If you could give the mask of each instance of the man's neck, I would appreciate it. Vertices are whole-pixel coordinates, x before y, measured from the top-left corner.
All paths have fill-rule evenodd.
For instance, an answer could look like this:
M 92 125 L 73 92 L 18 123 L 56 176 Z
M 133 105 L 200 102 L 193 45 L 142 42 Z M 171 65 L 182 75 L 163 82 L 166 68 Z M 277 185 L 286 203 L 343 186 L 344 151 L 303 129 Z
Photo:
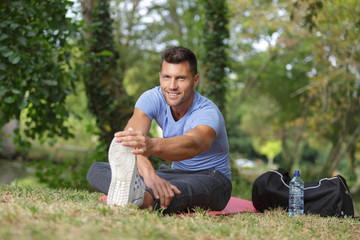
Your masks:
M 194 100 L 194 95 L 195 95 L 194 93 L 191 97 L 191 101 L 187 104 L 189 105 L 182 105 L 175 107 L 171 107 L 170 105 L 171 112 L 174 119 L 176 121 L 180 120 L 187 112 L 192 104 Z

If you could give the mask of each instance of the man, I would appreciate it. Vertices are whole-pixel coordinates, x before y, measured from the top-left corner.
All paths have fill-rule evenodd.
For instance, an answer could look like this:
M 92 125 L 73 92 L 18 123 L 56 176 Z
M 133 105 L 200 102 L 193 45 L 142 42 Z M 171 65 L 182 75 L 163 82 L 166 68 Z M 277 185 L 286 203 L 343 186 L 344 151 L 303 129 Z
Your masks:
M 160 86 L 147 91 L 141 95 L 135 106 L 134 112 L 127 124 L 124 131 L 116 133 L 109 150 L 109 163 L 95 163 L 90 167 L 87 177 L 90 184 L 98 190 L 108 195 L 107 202 L 109 206 L 123 206 L 130 204 L 143 208 L 163 209 L 164 213 L 172 213 L 190 211 L 196 207 L 212 210 L 222 210 L 229 201 L 231 194 L 231 175 L 228 155 L 229 149 L 224 120 L 222 115 L 214 103 L 202 96 L 194 90 L 199 81 L 199 76 L 197 72 L 197 61 L 194 53 L 184 47 L 175 47 L 166 50 L 162 55 L 160 67 Z M 147 158 L 152 155 L 172 162 L 172 169 L 163 164 L 156 172 Z M 153 118 L 163 130 L 163 138 L 149 138 L 148 134 Z

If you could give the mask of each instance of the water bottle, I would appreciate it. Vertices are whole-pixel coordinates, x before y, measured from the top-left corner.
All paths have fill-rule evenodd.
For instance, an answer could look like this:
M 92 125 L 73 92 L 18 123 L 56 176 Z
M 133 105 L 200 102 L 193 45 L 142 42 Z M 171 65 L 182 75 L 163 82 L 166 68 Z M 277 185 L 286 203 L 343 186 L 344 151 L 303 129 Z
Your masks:
M 295 171 L 293 179 L 290 181 L 289 188 L 289 216 L 293 217 L 294 216 L 299 215 L 303 215 L 304 213 L 304 183 L 300 177 L 300 175 L 299 171 Z

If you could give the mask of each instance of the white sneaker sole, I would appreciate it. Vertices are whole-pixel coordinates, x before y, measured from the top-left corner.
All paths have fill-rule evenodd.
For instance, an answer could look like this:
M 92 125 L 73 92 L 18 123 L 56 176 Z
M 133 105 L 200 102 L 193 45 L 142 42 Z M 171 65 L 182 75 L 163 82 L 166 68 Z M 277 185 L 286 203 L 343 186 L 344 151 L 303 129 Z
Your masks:
M 108 156 L 109 162 L 111 169 L 111 175 L 112 173 L 111 181 L 108 193 L 107 205 L 112 206 L 119 206 L 123 207 L 130 203 L 130 189 L 135 177 L 137 171 L 135 171 L 136 165 L 136 156 L 130 152 L 133 148 L 124 146 L 119 143 L 115 142 L 114 138 L 109 149 Z

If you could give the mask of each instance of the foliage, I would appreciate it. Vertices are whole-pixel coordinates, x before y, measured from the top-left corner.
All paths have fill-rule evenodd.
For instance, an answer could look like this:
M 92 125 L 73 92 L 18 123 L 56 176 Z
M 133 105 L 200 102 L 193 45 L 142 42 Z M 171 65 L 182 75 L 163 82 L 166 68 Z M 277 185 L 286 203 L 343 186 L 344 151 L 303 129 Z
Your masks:
M 254 138 L 260 138 L 262 143 L 276 138 L 282 141 L 281 167 L 290 170 L 293 164 L 299 164 L 303 157 L 302 153 L 305 148 L 317 149 L 322 154 L 312 153 L 319 158 L 315 162 L 322 165 L 322 169 L 311 169 L 312 174 L 320 176 L 330 176 L 347 155 L 351 166 L 356 166 L 356 144 L 359 140 L 360 129 L 359 124 L 359 74 L 357 67 L 359 60 L 358 24 L 354 17 L 358 15 L 359 7 L 358 2 L 350 0 L 346 1 L 298 1 L 293 5 L 286 1 L 259 1 L 247 2 L 238 0 L 232 2 L 231 9 L 237 9 L 231 23 L 232 34 L 231 43 L 234 75 L 230 86 L 229 110 L 240 106 L 239 111 L 230 111 L 240 119 L 241 129 Z M 332 144 L 330 152 L 326 152 L 328 143 Z M 322 162 L 320 156 L 326 155 L 327 160 Z M 236 117 L 230 117 L 231 121 L 235 121 Z M 266 47 L 259 48 L 259 43 Z
M 201 2 L 204 15 L 203 20 L 202 50 L 201 55 L 203 75 L 201 85 L 201 90 L 204 94 L 215 102 L 221 111 L 225 111 L 226 91 L 227 87 L 226 76 L 226 68 L 228 67 L 227 48 L 226 40 L 229 38 L 228 20 L 228 8 L 225 0 L 211 0 L 209 1 L 199 1 Z
M 92 189 L 86 179 L 87 172 L 90 166 L 94 161 L 85 160 L 81 159 L 74 159 L 70 158 L 68 159 L 64 159 L 60 162 L 49 161 L 49 159 L 44 160 L 40 160 L 34 161 L 27 166 L 36 166 L 36 170 L 35 175 L 40 183 L 43 183 L 52 188 L 65 188 L 82 189 L 86 189 L 90 190 Z
M 72 44 L 69 39 L 78 26 L 65 16 L 67 9 L 74 3 L 66 0 L 48 0 L 44 1 L 28 0 L 18 0 L 16 1 L 1 1 L 0 6 L 0 14 L 1 18 L 0 29 L 0 108 L 0 128 L 11 119 L 20 119 L 21 112 L 26 114 L 25 120 L 26 126 L 25 135 L 32 138 L 38 137 L 44 140 L 48 137 L 61 136 L 66 138 L 72 136 L 66 123 L 69 113 L 64 106 L 65 99 L 74 89 L 74 82 L 77 78 L 70 63 Z M 21 141 L 21 136 L 18 131 L 17 140 Z
M 281 166 L 289 170 L 295 158 L 296 149 L 298 145 L 300 128 L 295 128 L 286 124 L 305 114 L 299 103 L 300 97 L 291 94 L 308 83 L 306 73 L 311 67 L 311 62 L 307 58 L 309 50 L 306 40 L 297 45 L 294 44 L 294 30 L 295 24 L 289 24 L 285 16 L 284 3 L 271 3 L 267 1 L 258 1 L 254 3 L 235 1 L 230 9 L 241 9 L 232 19 L 231 28 L 235 30 L 232 37 L 232 49 L 236 49 L 232 53 L 233 62 L 232 66 L 233 72 L 237 74 L 231 80 L 228 109 L 238 108 L 238 110 L 228 110 L 232 116 L 235 112 L 237 117 L 229 117 L 230 121 L 234 121 L 238 118 L 242 119 L 240 130 L 254 137 L 253 142 L 263 143 L 278 139 L 282 141 L 283 160 Z M 258 43 L 267 47 L 259 50 Z M 293 149 L 289 150 L 291 144 Z
M 267 156 L 269 158 L 267 159 L 272 159 L 276 156 L 281 152 L 281 142 L 279 141 L 267 141 L 262 145 L 260 146 L 258 151 L 263 154 Z M 256 147 L 256 144 L 255 145 Z
M 123 208 L 118 207 L 110 208 L 98 200 L 101 194 L 77 190 L 42 188 L 0 185 L 0 221 L 2 225 L 0 232 L 0 239 L 62 239 L 65 235 L 67 239 L 185 239 L 356 239 L 360 233 L 360 222 L 356 219 L 349 218 L 345 219 L 319 217 L 310 215 L 293 218 L 288 217 L 287 212 L 276 210 L 263 213 L 246 213 L 213 217 L 206 215 L 204 210 L 198 209 L 195 215 L 189 217 L 176 215 L 164 216 L 159 213 L 127 207 Z
M 304 19 L 304 23 L 309 29 L 311 32 L 317 26 L 316 23 L 315 19 L 317 18 L 318 14 L 322 9 L 323 8 L 323 4 L 322 0 L 308 1 L 310 0 L 297 0 L 293 2 L 294 7 L 291 13 L 291 19 L 294 20 L 294 14 L 295 16 L 297 10 L 302 9 L 306 4 L 307 6 L 305 11 Z
M 21 153 L 26 154 L 26 161 L 25 166 L 29 175 L 36 177 L 37 182 L 51 188 L 63 188 L 82 189 L 86 189 L 90 191 L 94 190 L 87 181 L 86 176 L 91 164 L 98 161 L 106 161 L 107 157 L 106 154 L 101 154 L 107 150 L 105 149 L 98 149 L 103 145 L 97 145 L 96 149 L 92 149 L 74 145 L 62 145 L 58 143 L 53 146 L 40 145 L 36 142 L 32 144 L 31 151 L 28 150 Z M 24 177 L 20 177 L 18 181 L 21 182 Z M 24 178 L 28 178 L 26 174 Z
M 66 108 L 79 114 L 82 118 L 71 116 L 69 117 L 68 124 L 77 130 L 74 138 L 68 139 L 60 139 L 52 146 L 45 144 L 40 144 L 36 141 L 32 140 L 32 144 L 31 149 L 22 150 L 21 154 L 28 163 L 29 169 L 35 169 L 35 175 L 40 183 L 44 183 L 47 187 L 56 188 L 61 187 L 94 190 L 87 181 L 86 177 L 88 169 L 93 162 L 103 161 L 104 163 L 107 159 L 107 147 L 101 144 L 99 144 L 96 123 L 94 118 L 87 107 L 86 95 L 84 90 L 84 86 L 82 82 L 78 82 L 76 88 L 79 93 L 70 95 L 66 100 Z
M 232 188 L 232 196 L 239 197 L 239 198 L 251 200 L 252 198 L 252 189 L 253 181 L 251 181 L 243 176 L 239 171 L 236 165 L 232 164 L 231 168 L 232 180 L 231 178 Z
M 359 31 L 359 24 L 354 20 L 354 16 L 358 15 L 360 11 L 359 5 L 357 1 L 350 0 L 345 3 L 341 1 L 332 1 L 332 3 L 317 1 L 313 2 L 305 1 L 297 2 L 294 9 L 293 17 L 294 21 L 304 21 L 309 26 L 309 30 L 316 39 L 312 45 L 312 52 L 314 64 L 310 77 L 311 83 L 307 86 L 309 95 L 305 102 L 308 107 L 308 115 L 306 118 L 307 126 L 314 135 L 327 139 L 332 144 L 332 148 L 322 169 L 320 174 L 328 176 L 334 172 L 347 153 L 353 166 L 355 159 L 355 147 L 360 135 L 359 119 L 360 113 L 360 91 L 359 84 L 360 78 L 358 67 L 360 57 L 359 53 L 360 43 L 358 39 Z M 296 11 L 299 9 L 307 9 L 304 11 Z
M 116 0 L 111 5 L 112 19 L 113 19 L 115 46 L 121 57 L 118 60 L 118 65 L 121 73 L 124 77 L 124 86 L 128 94 L 132 96 L 136 99 L 145 91 L 159 84 L 159 74 L 160 58 L 161 52 L 167 48 L 174 46 L 181 45 L 193 50 L 199 58 L 200 51 L 201 27 L 200 20 L 201 22 L 197 1 L 188 0 L 178 1 L 171 0 L 158 2 L 153 0 L 153 2 L 125 0 Z
M 69 95 L 66 100 L 65 106 L 69 111 L 77 113 L 76 115 L 70 115 L 67 124 L 74 129 L 76 129 L 76 133 L 73 138 L 67 139 L 58 139 L 55 146 L 60 145 L 69 145 L 86 148 L 93 150 L 95 145 L 96 147 L 99 143 L 99 130 L 96 125 L 96 120 L 94 116 L 90 111 L 85 90 L 84 82 L 78 81 L 76 87 L 77 93 Z
M 146 48 L 149 50 L 152 49 L 158 49 L 161 51 L 168 47 L 180 45 L 189 48 L 197 54 L 200 52 L 201 26 L 201 13 L 199 7 L 198 1 L 185 0 L 181 1 L 169 0 L 162 3 L 156 2 L 148 8 L 147 16 L 154 16 L 153 22 L 147 21 L 145 24 L 146 28 L 143 33 L 147 41 L 152 40 Z M 142 41 L 146 41 L 143 37 Z

